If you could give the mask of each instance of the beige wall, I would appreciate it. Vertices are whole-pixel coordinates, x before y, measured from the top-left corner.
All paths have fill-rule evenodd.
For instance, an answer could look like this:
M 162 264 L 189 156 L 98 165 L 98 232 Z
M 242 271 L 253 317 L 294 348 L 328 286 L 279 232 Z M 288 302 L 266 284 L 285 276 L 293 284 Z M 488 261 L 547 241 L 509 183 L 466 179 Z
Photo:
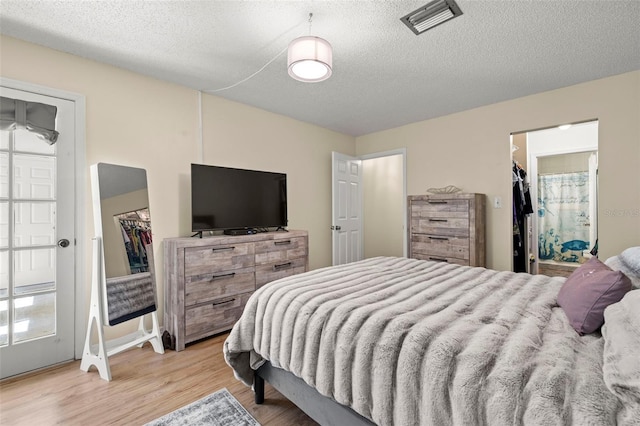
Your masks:
M 0 36 L 0 76 L 25 82 L 80 94 L 86 97 L 86 141 L 85 246 L 87 250 L 84 254 L 86 312 L 90 295 L 91 239 L 94 234 L 88 166 L 100 162 L 146 168 L 152 219 L 156 276 L 158 280 L 160 316 L 162 322 L 164 297 L 163 293 L 162 242 L 165 238 L 190 235 L 190 163 L 200 163 L 199 108 L 199 93 L 194 90 L 8 37 Z M 331 150 L 353 155 L 355 149 L 354 138 L 214 96 L 204 95 L 202 101 L 204 163 L 282 171 L 288 173 L 289 213 L 290 229 L 309 229 L 310 253 L 310 267 L 328 266 L 331 262 L 330 206 L 331 200 Z M 126 323 L 107 329 L 107 339 L 132 331 L 134 325 Z
M 407 194 L 423 194 L 427 188 L 455 185 L 468 191 L 488 194 L 487 227 L 487 262 L 489 267 L 502 270 L 511 270 L 511 219 L 509 206 L 511 197 L 511 156 L 508 137 L 512 133 L 548 127 L 564 123 L 599 119 L 599 245 L 601 259 L 611 256 L 630 246 L 640 245 L 640 136 L 640 70 L 620 75 L 495 104 L 356 138 L 356 155 L 407 147 Z M 504 207 L 499 209 L 492 208 L 495 195 L 502 197 Z
M 263 110 L 205 94 L 202 99 L 203 119 L 203 164 L 255 169 L 287 173 L 288 216 L 290 229 L 300 229 L 309 231 L 310 269 L 331 265 L 331 150 L 353 156 L 354 138 Z M 190 215 L 190 206 L 184 205 L 182 209 L 184 216 Z M 189 181 L 183 184 L 183 193 L 188 189 Z M 188 223 L 191 219 L 187 218 L 181 222 Z
M 527 133 L 518 133 L 512 135 L 512 140 L 513 146 L 518 148 L 514 151 L 512 151 L 512 159 L 514 160 L 526 169 L 528 168 L 527 157 Z
M 568 173 L 589 171 L 589 160 L 593 152 L 580 152 L 578 153 L 573 153 L 553 155 L 539 158 L 538 161 L 538 174 L 551 174 Z

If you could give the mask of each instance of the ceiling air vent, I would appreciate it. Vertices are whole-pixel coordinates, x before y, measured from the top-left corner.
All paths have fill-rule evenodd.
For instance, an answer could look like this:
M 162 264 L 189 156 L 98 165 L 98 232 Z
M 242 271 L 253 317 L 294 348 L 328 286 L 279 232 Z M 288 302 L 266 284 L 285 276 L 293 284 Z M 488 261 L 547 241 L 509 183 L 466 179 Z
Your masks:
M 420 34 L 440 24 L 463 14 L 457 4 L 452 0 L 435 0 L 401 18 L 401 21 L 405 23 L 416 35 Z

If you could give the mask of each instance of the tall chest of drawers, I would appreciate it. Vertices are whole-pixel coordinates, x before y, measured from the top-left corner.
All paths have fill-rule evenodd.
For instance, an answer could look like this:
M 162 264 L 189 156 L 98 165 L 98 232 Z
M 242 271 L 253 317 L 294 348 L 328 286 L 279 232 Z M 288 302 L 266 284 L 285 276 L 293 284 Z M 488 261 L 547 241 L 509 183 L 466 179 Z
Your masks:
M 164 254 L 165 302 L 164 327 L 174 338 L 176 351 L 183 350 L 186 344 L 230 329 L 239 318 L 248 299 L 256 289 L 271 281 L 308 270 L 308 235 L 306 231 L 292 231 L 286 232 L 272 232 L 238 236 L 217 236 L 201 238 L 170 238 L 163 241 Z
M 485 244 L 485 212 L 486 196 L 482 194 L 459 194 L 450 194 L 418 195 L 408 197 L 409 233 L 408 237 L 409 247 L 408 253 L 411 258 L 446 262 L 471 266 L 485 266 L 486 259 Z

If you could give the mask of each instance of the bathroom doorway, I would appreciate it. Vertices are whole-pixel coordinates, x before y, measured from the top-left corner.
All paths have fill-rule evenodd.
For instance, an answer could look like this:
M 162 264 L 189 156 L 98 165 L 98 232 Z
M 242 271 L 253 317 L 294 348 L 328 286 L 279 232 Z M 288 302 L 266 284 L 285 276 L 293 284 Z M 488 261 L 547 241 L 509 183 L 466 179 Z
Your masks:
M 567 276 L 577 267 L 597 252 L 597 186 L 598 154 L 598 121 L 589 121 L 539 130 L 513 134 L 511 140 L 512 148 L 514 193 L 513 198 L 514 259 L 513 271 L 556 276 Z

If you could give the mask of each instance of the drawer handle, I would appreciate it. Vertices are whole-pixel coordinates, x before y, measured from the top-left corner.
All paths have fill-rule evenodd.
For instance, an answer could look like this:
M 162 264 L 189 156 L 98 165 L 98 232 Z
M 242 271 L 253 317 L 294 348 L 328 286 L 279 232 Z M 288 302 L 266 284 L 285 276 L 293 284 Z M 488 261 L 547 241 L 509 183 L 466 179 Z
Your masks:
M 292 266 L 292 262 L 288 262 L 281 264 L 277 264 L 273 266 L 273 270 L 276 271 L 289 268 Z
M 447 241 L 450 239 L 447 237 L 442 237 L 432 236 L 427 237 L 432 240 L 442 240 Z
M 449 261 L 445 258 L 429 257 L 429 260 L 440 262 L 447 262 Z
M 214 252 L 219 251 L 227 251 L 234 250 L 235 248 L 234 246 L 230 246 L 228 247 L 212 248 L 213 253 Z
M 442 200 L 428 200 L 426 201 L 430 204 L 448 204 L 448 201 Z
M 231 277 L 235 276 L 235 272 L 231 272 L 231 273 L 222 274 L 218 275 L 214 275 L 212 276 L 212 280 L 227 278 L 231 278 Z
M 448 220 L 446 219 L 429 219 L 429 222 L 448 222 Z
M 276 241 L 275 240 L 274 245 L 286 245 L 291 244 L 291 240 L 283 240 L 281 241 Z
M 235 298 L 231 298 L 233 299 L 223 300 L 225 301 L 216 302 L 212 303 L 212 306 L 216 306 L 226 304 L 235 301 Z

